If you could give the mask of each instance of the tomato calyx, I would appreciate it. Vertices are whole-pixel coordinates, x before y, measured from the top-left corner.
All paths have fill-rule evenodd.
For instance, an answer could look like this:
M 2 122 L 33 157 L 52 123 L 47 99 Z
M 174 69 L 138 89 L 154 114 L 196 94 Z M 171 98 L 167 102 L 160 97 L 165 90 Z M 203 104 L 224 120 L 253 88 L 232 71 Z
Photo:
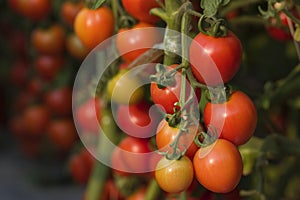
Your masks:
M 226 37 L 228 34 L 228 30 L 226 26 L 225 25 L 225 20 L 221 18 L 217 18 L 213 17 L 209 18 L 205 15 L 203 14 L 200 18 L 198 22 L 198 27 L 199 31 L 207 35 L 214 37 Z
M 207 132 L 203 131 L 200 131 L 196 136 L 194 140 L 194 143 L 199 147 L 205 147 L 210 145 L 215 142 L 218 138 L 218 134 L 217 130 L 213 125 L 212 127 L 211 125 L 207 127 Z
M 174 76 L 177 72 L 177 67 L 167 72 L 166 68 L 162 64 L 158 64 L 155 66 L 157 74 L 156 75 L 152 75 L 150 76 L 150 80 L 157 83 L 159 89 L 162 89 L 167 87 L 168 86 L 172 86 L 176 84 L 176 81 Z
M 221 104 L 228 101 L 232 93 L 232 89 L 230 85 L 226 84 L 225 85 L 213 87 L 209 87 L 206 91 L 205 89 L 205 94 L 208 101 L 213 102 L 211 103 Z

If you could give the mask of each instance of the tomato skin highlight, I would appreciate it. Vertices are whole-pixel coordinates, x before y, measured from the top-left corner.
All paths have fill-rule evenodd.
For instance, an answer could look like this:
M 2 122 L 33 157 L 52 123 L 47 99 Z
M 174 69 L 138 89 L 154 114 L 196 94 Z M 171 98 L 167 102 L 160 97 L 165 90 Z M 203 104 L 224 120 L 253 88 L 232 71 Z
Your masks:
M 247 142 L 252 136 L 256 128 L 257 120 L 257 112 L 254 104 L 250 98 L 246 94 L 241 91 L 234 91 L 228 101 L 222 104 L 207 103 L 204 109 L 204 122 L 207 127 L 210 125 L 216 128 L 220 137 L 228 140 L 232 142 L 236 145 L 241 145 Z
M 165 157 L 162 158 L 157 164 L 155 173 L 155 177 L 158 184 L 163 190 L 169 193 L 179 193 L 187 189 L 191 184 L 193 180 L 194 176 L 193 164 L 189 158 L 185 156 L 184 156 L 177 160 L 170 160 Z
M 206 147 L 200 148 L 196 153 L 193 159 L 193 163 L 196 177 L 200 184 L 209 190 L 213 192 L 220 193 L 226 193 L 230 192 L 234 190 L 238 184 L 240 180 L 242 175 L 243 165 L 242 159 L 240 153 L 235 145 L 228 141 L 224 139 L 217 139 L 214 143 Z
M 74 23 L 74 30 L 76 34 L 87 48 L 91 50 L 106 39 L 113 35 L 114 27 L 114 19 L 113 14 L 110 8 L 104 6 L 102 7 L 97 8 L 99 9 L 94 10 L 86 8 L 87 7 L 82 8 L 76 16 Z
M 194 38 L 190 46 L 189 50 L 190 54 L 189 56 L 192 70 L 195 77 L 198 81 L 204 84 L 211 86 L 215 86 L 221 84 L 226 83 L 231 80 L 238 71 L 239 70 L 242 58 L 242 46 L 240 41 L 237 37 L 233 32 L 229 31 L 228 35 L 224 37 L 214 37 L 206 35 L 207 34 L 200 33 Z

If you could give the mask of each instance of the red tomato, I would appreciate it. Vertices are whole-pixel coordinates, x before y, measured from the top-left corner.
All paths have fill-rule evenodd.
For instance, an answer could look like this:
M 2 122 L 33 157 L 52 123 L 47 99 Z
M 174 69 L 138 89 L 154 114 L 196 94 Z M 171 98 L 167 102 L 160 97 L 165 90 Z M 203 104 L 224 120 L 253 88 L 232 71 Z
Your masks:
M 26 87 L 26 91 L 31 95 L 36 98 L 39 98 L 42 93 L 43 93 L 45 88 L 44 87 L 45 85 L 43 80 L 38 76 L 33 76 L 35 77 L 31 77 L 31 79 L 27 82 Z
M 156 0 L 149 0 L 145 1 L 141 0 L 122 0 L 122 3 L 126 11 L 131 15 L 138 20 L 142 22 L 153 23 L 157 22 L 161 19 L 160 18 L 154 15 L 150 14 L 150 11 L 152 8 L 156 8 L 160 6 L 159 5 Z
M 34 65 L 37 72 L 43 79 L 48 80 L 53 80 L 57 75 L 60 70 L 64 65 L 65 61 L 63 57 L 61 55 L 43 54 L 39 54 L 35 61 Z
M 170 160 L 165 157 L 164 157 L 158 162 L 155 173 L 155 177 L 158 184 L 163 190 L 169 193 L 179 193 L 187 189 L 191 184 L 194 178 L 194 174 L 193 165 L 191 161 L 188 157 L 184 156 L 177 160 Z
M 84 6 L 83 2 L 79 1 L 80 2 L 64 1 L 61 6 L 60 15 L 62 19 L 65 23 L 71 27 L 73 27 L 74 19 L 75 21 L 76 16 L 79 12 Z
M 88 55 L 89 51 L 86 47 L 78 37 L 77 35 L 72 33 L 67 36 L 66 42 L 66 46 L 68 53 L 72 56 L 77 59 L 82 60 Z
M 266 29 L 269 35 L 273 38 L 279 41 L 285 41 L 292 40 L 293 38 L 292 34 L 290 32 L 288 22 L 288 18 L 285 13 L 281 12 L 279 12 L 279 21 L 280 19 L 279 23 L 276 17 L 272 18 L 269 19 L 269 23 L 266 27 Z M 300 16 L 297 11 L 297 9 L 292 9 L 291 11 L 294 16 L 298 18 L 300 18 Z M 292 20 L 291 23 L 293 23 Z
M 93 133 L 98 133 L 99 129 L 99 121 L 101 117 L 101 112 L 100 103 L 98 98 L 94 99 L 95 98 L 91 98 L 86 101 L 76 109 L 75 114 L 75 119 L 79 126 L 85 131 L 87 131 Z
M 214 37 L 201 33 L 196 36 L 191 43 L 189 51 L 190 55 L 189 56 L 192 69 L 194 75 L 197 80 L 202 83 L 210 86 L 214 86 L 220 84 L 226 83 L 232 79 L 237 72 L 239 70 L 242 58 L 242 47 L 240 41 L 235 34 L 229 31 L 228 35 L 224 37 Z
M 89 178 L 90 172 L 86 166 L 86 165 L 81 155 L 79 154 L 75 154 L 70 158 L 69 165 L 69 170 L 72 177 L 74 181 L 79 183 L 82 184 L 86 184 Z
M 161 118 L 156 108 L 151 107 L 152 105 L 145 101 L 139 102 L 141 103 L 130 105 L 120 105 L 117 109 L 117 116 L 116 120 L 119 127 L 121 129 L 126 133 L 131 136 L 142 138 L 147 138 L 153 136 L 158 123 L 160 118 Z
M 245 143 L 250 139 L 254 132 L 256 127 L 257 121 L 257 112 L 255 106 L 250 98 L 244 93 L 240 91 L 234 91 L 227 102 L 221 104 L 211 103 L 207 103 L 204 110 L 204 122 L 206 126 L 210 125 L 216 129 L 220 137 L 230 141 L 236 145 L 241 145 Z
M 163 119 L 159 124 L 156 133 L 156 144 L 159 151 L 165 152 L 172 153 L 174 148 L 170 146 L 175 140 L 179 133 L 180 129 L 177 127 L 171 127 L 165 119 Z M 188 127 L 188 132 L 184 132 L 180 137 L 178 144 L 178 148 L 182 151 L 184 151 L 187 147 L 186 155 L 190 158 L 192 158 L 198 149 L 197 145 L 194 143 L 194 139 L 198 131 L 198 127 L 194 125 L 192 125 Z
M 34 105 L 26 108 L 23 113 L 27 131 L 31 135 L 37 136 L 42 135 L 45 131 L 50 118 L 50 114 L 48 109 L 43 105 Z
M 50 13 L 52 8 L 51 1 L 49 0 L 10 0 L 10 6 L 18 13 L 24 16 L 30 20 L 35 21 L 39 21 L 48 17 Z
M 193 159 L 193 163 L 196 177 L 200 184 L 209 190 L 213 192 L 220 193 L 226 193 L 230 192 L 234 190 L 238 184 L 242 176 L 243 164 L 241 156 L 236 146 L 230 142 L 224 139 L 217 139 L 214 143 L 206 147 L 201 147 L 196 153 Z
M 106 7 L 102 6 L 104 7 L 99 7 L 98 9 L 94 10 L 86 8 L 82 8 L 76 16 L 74 23 L 74 28 L 75 32 L 80 39 L 87 48 L 91 50 L 106 39 L 113 35 L 114 27 L 114 19 L 113 14 L 110 8 Z
M 151 155 L 146 154 L 152 151 L 149 146 L 149 140 L 145 139 L 143 139 L 127 136 L 120 142 L 118 146 L 114 149 L 111 160 L 112 167 L 117 173 L 120 172 L 120 174 L 135 173 L 145 173 L 149 171 L 149 156 Z
M 53 90 L 46 93 L 44 99 L 45 104 L 46 104 L 54 115 L 63 116 L 71 115 L 72 111 L 72 90 L 70 87 L 64 86 L 66 87 L 61 87 Z
M 117 48 L 123 60 L 129 63 L 131 62 L 151 48 L 156 44 L 161 42 L 162 40 L 162 36 L 159 31 L 155 29 L 153 25 L 142 22 L 140 22 L 131 28 L 124 28 L 120 29 L 116 37 L 116 42 Z
M 65 39 L 65 31 L 63 27 L 61 25 L 57 24 L 52 24 L 52 25 L 44 29 L 39 27 L 33 30 L 31 37 L 32 44 L 33 46 L 39 53 L 58 54 L 62 53 L 64 51 Z
M 77 140 L 77 132 L 74 124 L 72 120 L 68 118 L 64 119 L 55 119 L 50 121 L 47 127 L 47 131 L 48 137 L 54 146 L 58 148 L 58 150 L 66 151 L 70 151 L 71 149 L 74 145 Z

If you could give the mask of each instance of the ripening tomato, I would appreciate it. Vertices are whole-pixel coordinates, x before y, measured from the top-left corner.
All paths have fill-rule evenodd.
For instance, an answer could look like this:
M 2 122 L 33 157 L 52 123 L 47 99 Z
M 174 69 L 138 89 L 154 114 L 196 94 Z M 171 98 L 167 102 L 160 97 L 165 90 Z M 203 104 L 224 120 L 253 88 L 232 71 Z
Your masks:
M 76 16 L 74 23 L 74 29 L 76 34 L 87 48 L 91 50 L 106 39 L 113 35 L 114 27 L 114 19 L 113 14 L 110 8 L 108 7 L 102 6 L 95 10 L 86 8 L 82 8 Z
M 144 97 L 145 92 L 145 88 L 141 86 L 143 86 L 143 84 L 137 76 L 132 73 L 134 71 L 130 71 L 127 69 L 122 69 L 114 76 L 108 81 L 106 90 L 107 90 L 108 97 L 113 101 L 119 104 L 135 104 L 141 101 Z
M 36 51 L 40 53 L 51 54 L 60 54 L 64 51 L 65 47 L 65 31 L 63 27 L 61 25 L 57 24 L 53 24 L 46 28 L 43 28 L 39 27 L 33 30 L 31 34 L 31 41 L 33 46 L 36 50 Z
M 226 193 L 230 192 L 234 190 L 238 184 L 242 176 L 243 164 L 241 156 L 236 146 L 232 143 L 224 139 L 217 139 L 215 142 L 208 146 L 199 148 L 195 155 L 193 159 L 193 163 L 196 177 L 200 184 L 209 190 L 213 192 L 220 193 Z
M 279 41 L 285 41 L 292 40 L 293 38 L 292 34 L 290 33 L 288 21 L 288 17 L 284 12 L 280 11 L 279 14 L 279 21 L 278 23 L 278 18 L 274 17 L 269 19 L 269 23 L 266 27 L 266 29 L 269 35 L 273 38 Z M 291 12 L 296 18 L 300 19 L 300 16 L 296 8 L 292 9 L 291 8 Z M 293 24 L 292 20 L 291 23 Z
M 70 175 L 71 175 L 73 180 L 78 183 L 82 184 L 86 184 L 89 178 L 90 172 L 86 165 L 85 161 L 81 155 L 80 153 L 75 153 L 77 154 L 72 155 L 69 162 L 69 167 Z
M 130 105 L 120 105 L 117 109 L 117 114 L 116 118 L 117 124 L 121 130 L 128 134 L 128 135 L 141 138 L 147 138 L 153 136 L 158 123 L 161 118 L 160 114 L 159 113 L 156 108 L 152 107 L 153 106 L 149 102 L 143 101 L 136 104 Z
M 194 171 L 192 162 L 188 157 L 184 156 L 177 160 L 170 160 L 165 157 L 162 158 L 158 163 L 156 167 L 155 176 L 157 182 L 160 187 L 165 191 L 169 193 L 179 193 L 187 189 L 191 184 L 194 178 Z
M 17 13 L 22 15 L 28 19 L 34 21 L 39 21 L 48 17 L 50 13 L 52 8 L 52 4 L 51 0 L 10 0 L 9 3 L 9 4 Z
M 63 118 L 65 119 L 54 119 L 50 121 L 47 127 L 47 135 L 52 144 L 59 150 L 64 151 L 70 151 L 75 144 L 77 140 L 77 132 L 74 124 L 72 119 L 67 118 Z
M 82 60 L 88 55 L 89 51 L 86 47 L 78 37 L 76 34 L 72 33 L 73 34 L 69 34 L 66 39 L 66 47 L 69 54 L 73 57 L 77 59 Z
M 220 137 L 230 141 L 236 145 L 241 145 L 247 142 L 252 136 L 255 130 L 257 122 L 257 112 L 254 104 L 250 98 L 246 94 L 241 91 L 234 91 L 229 98 L 229 100 L 224 103 L 219 104 L 217 103 L 207 103 L 204 110 L 204 122 L 206 126 L 210 126 L 215 127 Z
M 98 98 L 92 98 L 85 101 L 85 102 L 77 107 L 75 113 L 74 112 L 74 117 L 80 128 L 81 128 L 85 131 L 93 133 L 98 133 L 99 129 L 99 125 L 101 117 L 101 106 L 100 99 Z
M 57 88 L 47 92 L 44 97 L 44 101 L 47 106 L 48 106 L 52 113 L 52 114 L 60 116 L 66 116 L 71 115 L 72 111 L 72 90 L 70 87 L 66 86 L 58 88 Z
M 142 54 L 153 47 L 156 44 L 161 42 L 163 37 L 159 30 L 157 29 L 152 25 L 147 23 L 141 22 L 140 22 L 131 28 L 123 28 L 119 30 L 117 35 L 116 38 L 116 43 L 117 49 L 119 52 L 124 61 L 130 63 Z
M 242 46 L 240 41 L 237 37 L 233 32 L 229 31 L 227 36 L 221 37 L 214 37 L 206 35 L 207 34 L 199 33 L 192 41 L 189 50 L 189 56 L 192 70 L 195 77 L 198 81 L 209 86 L 213 86 L 221 84 L 226 83 L 232 79 L 237 72 L 239 70 L 242 58 Z
M 141 187 L 137 189 L 131 194 L 125 199 L 127 200 L 144 200 L 146 196 L 146 194 L 147 188 L 143 186 L 141 186 Z
M 157 22 L 161 19 L 160 18 L 156 16 L 151 14 L 150 11 L 152 8 L 156 8 L 160 6 L 159 5 L 156 0 L 149 0 L 145 1 L 141 0 L 122 0 L 122 3 L 126 11 L 131 15 L 138 20 L 142 22 L 153 23 Z
M 50 119 L 50 113 L 46 106 L 42 105 L 34 105 L 27 107 L 24 111 L 23 115 L 26 126 L 26 129 L 30 135 L 38 136 L 44 134 L 48 123 Z
M 73 27 L 74 19 L 75 21 L 76 16 L 79 12 L 84 6 L 84 5 L 82 1 L 76 2 L 68 1 L 64 1 L 61 6 L 60 15 L 62 19 L 68 26 Z
M 60 70 L 64 65 L 65 61 L 62 55 L 44 54 L 40 54 L 35 58 L 34 65 L 34 66 L 36 70 L 40 77 L 41 77 L 45 80 L 50 81 L 54 79 L 57 75 Z
M 156 135 L 156 143 L 159 151 L 165 152 L 172 153 L 174 148 L 170 146 L 176 139 L 180 131 L 180 127 L 171 127 L 165 119 L 162 119 L 157 128 Z M 182 151 L 183 151 L 187 148 L 186 155 L 190 158 L 192 158 L 198 149 L 197 145 L 194 142 L 194 137 L 195 139 L 197 132 L 198 134 L 198 128 L 196 125 L 192 125 L 188 127 L 188 131 L 186 132 L 180 133 L 182 134 L 179 139 L 178 146 L 178 148 Z
M 149 140 L 147 139 L 137 138 L 129 136 L 128 136 L 123 139 L 113 151 L 111 160 L 111 164 L 114 171 L 122 175 L 130 174 L 135 173 L 145 173 L 149 171 L 149 160 L 148 155 L 151 151 L 151 150 L 149 146 Z

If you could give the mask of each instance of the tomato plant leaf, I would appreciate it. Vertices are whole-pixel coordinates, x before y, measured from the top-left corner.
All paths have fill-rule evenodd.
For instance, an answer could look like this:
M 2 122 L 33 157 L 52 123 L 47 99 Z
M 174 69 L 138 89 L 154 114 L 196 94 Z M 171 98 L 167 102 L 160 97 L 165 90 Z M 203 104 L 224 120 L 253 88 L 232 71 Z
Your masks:
M 101 5 L 106 1 L 104 0 L 96 0 L 96 3 L 95 1 L 91 7 L 92 9 L 96 9 L 100 7 L 101 7 Z
M 229 0 L 202 0 L 200 6 L 201 4 L 201 8 L 204 9 L 204 13 L 207 17 L 211 17 L 215 16 L 217 12 L 219 7 L 222 6 L 228 5 L 227 4 L 231 1 Z

